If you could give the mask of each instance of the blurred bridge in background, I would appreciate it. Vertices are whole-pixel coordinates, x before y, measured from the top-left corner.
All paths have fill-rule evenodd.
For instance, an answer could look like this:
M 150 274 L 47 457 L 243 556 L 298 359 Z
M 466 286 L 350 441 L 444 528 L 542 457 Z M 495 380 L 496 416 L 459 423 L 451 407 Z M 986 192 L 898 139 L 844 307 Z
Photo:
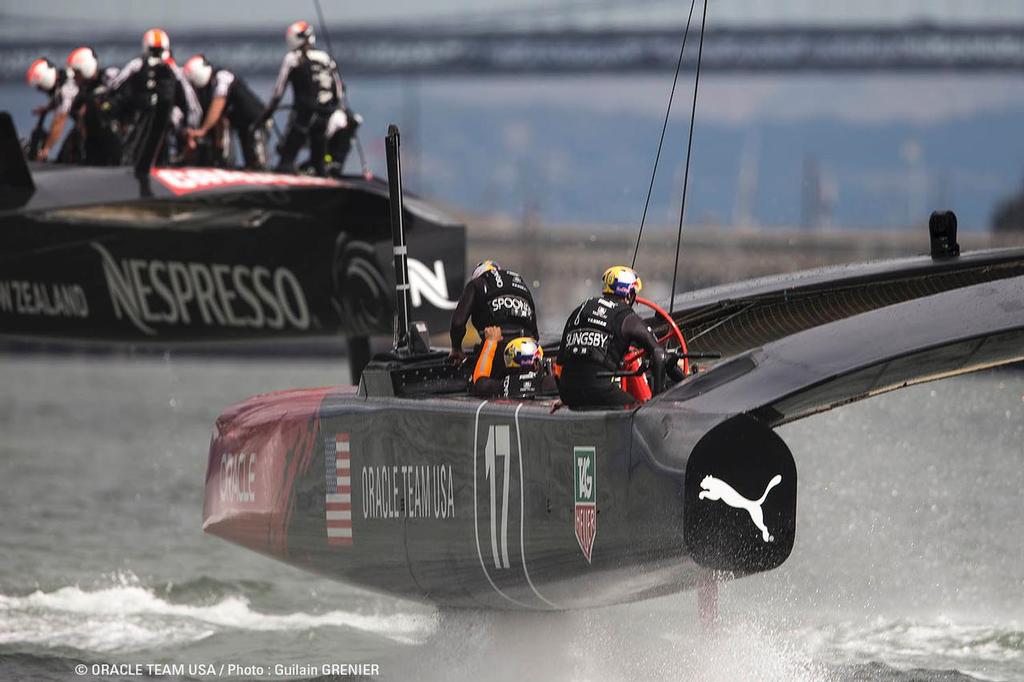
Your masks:
M 388 28 L 379 24 L 363 27 L 330 28 L 334 53 L 345 75 L 385 77 L 663 72 L 675 67 L 683 34 L 682 24 L 653 28 L 530 28 L 508 29 L 396 25 Z M 858 25 L 709 27 L 704 46 L 703 68 L 709 71 L 745 73 L 771 72 L 1024 71 L 1024 24 L 1017 22 L 999 25 Z M 196 52 L 204 52 L 213 62 L 248 75 L 275 74 L 285 49 L 281 31 L 172 32 L 176 58 L 180 61 Z M 97 39 L 82 34 L 73 39 L 12 39 L 0 43 L 0 80 L 21 80 L 29 63 L 40 54 L 61 61 L 72 49 L 84 43 L 94 45 L 104 64 L 121 65 L 139 53 L 138 35 Z M 692 28 L 684 65 L 694 66 L 697 52 L 697 31 Z

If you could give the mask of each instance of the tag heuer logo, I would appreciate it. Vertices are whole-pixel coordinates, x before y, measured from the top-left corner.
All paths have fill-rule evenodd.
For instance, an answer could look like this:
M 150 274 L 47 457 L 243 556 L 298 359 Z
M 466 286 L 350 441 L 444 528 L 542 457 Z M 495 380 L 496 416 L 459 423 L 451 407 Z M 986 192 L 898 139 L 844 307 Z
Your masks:
M 591 446 L 584 447 L 576 446 L 574 452 L 575 533 L 580 547 L 587 561 L 591 564 L 592 550 L 597 529 L 596 502 L 596 459 L 595 448 Z

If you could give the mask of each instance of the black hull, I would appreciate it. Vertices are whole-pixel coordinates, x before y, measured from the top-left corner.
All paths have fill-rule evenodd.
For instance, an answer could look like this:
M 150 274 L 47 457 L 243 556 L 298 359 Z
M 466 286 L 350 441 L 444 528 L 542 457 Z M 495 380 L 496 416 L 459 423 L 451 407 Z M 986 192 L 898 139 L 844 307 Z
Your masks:
M 149 196 L 143 196 L 129 168 L 36 168 L 34 193 L 24 205 L 0 213 L 0 334 L 11 336 L 154 344 L 342 334 L 361 337 L 390 334 L 394 304 L 386 189 L 381 183 L 359 179 L 334 180 L 201 169 L 153 169 Z M 465 228 L 420 202 L 410 201 L 406 207 L 409 238 L 419 260 L 413 269 L 414 317 L 443 330 L 465 279 Z M 197 177 L 208 184 L 185 185 Z

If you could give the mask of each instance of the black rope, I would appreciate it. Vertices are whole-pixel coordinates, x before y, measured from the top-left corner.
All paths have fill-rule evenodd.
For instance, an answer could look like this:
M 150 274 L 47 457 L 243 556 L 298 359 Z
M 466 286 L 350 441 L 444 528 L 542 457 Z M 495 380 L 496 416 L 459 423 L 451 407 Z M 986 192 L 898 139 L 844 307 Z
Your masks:
M 680 71 L 693 12 L 696 0 L 691 0 L 691 7 L 688 17 L 670 94 L 662 128 L 651 178 L 646 199 L 634 252 L 631 267 L 635 267 L 642 236 L 656 175 L 673 101 L 678 78 Z
M 332 47 L 329 33 L 327 32 L 326 25 L 319 0 L 314 0 L 314 3 L 318 19 L 320 33 L 324 36 L 327 44 L 328 52 L 333 59 L 334 52 Z
M 702 20 L 696 69 L 694 91 L 692 103 L 691 116 L 684 174 L 684 180 L 677 238 L 672 285 L 670 294 L 669 315 L 673 313 L 678 270 L 678 265 L 686 202 L 695 117 L 704 35 L 706 23 L 707 0 L 704 0 Z

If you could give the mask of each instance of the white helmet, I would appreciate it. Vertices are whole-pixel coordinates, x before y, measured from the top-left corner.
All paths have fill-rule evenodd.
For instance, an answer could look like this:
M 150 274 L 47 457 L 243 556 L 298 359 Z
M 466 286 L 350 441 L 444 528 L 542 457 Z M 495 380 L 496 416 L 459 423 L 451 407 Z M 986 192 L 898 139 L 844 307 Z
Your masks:
M 73 71 L 84 79 L 89 80 L 95 77 L 98 71 L 98 60 L 94 51 L 91 47 L 83 46 L 72 51 L 67 58 L 67 64 Z
M 162 59 L 165 58 L 165 53 L 169 55 L 170 45 L 170 40 L 168 34 L 162 29 L 156 28 L 145 31 L 142 42 L 143 50 L 144 54 Z
M 290 49 L 297 49 L 305 45 L 311 45 L 315 44 L 315 38 L 312 27 L 305 21 L 297 21 L 290 25 L 286 32 L 286 40 L 287 44 Z
M 26 79 L 29 86 L 34 87 L 42 91 L 47 92 L 52 91 L 56 84 L 58 73 L 54 64 L 45 58 L 39 58 L 32 62 L 26 74 Z
M 184 74 L 195 88 L 204 88 L 210 81 L 213 71 L 212 67 L 203 54 L 196 54 L 187 60 L 183 68 Z

